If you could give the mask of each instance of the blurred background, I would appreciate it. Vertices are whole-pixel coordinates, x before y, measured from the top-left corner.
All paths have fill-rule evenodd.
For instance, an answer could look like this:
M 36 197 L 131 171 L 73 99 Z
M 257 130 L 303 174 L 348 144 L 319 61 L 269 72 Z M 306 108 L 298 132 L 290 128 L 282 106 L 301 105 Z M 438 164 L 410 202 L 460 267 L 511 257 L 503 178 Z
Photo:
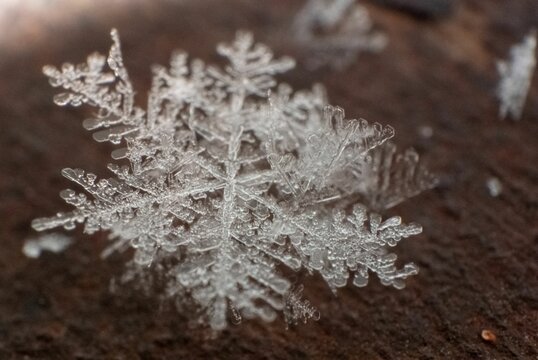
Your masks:
M 366 0 L 357 2 L 367 10 L 370 26 L 362 24 L 363 34 L 383 34 L 384 44 L 374 49 L 360 42 L 344 64 L 339 62 L 347 48 L 331 47 L 320 53 L 297 35 L 297 18 L 306 1 L 188 0 L 0 0 L 0 241 L 0 358 L 5 359 L 259 359 L 537 359 L 538 293 L 538 81 L 533 79 L 521 121 L 500 121 L 495 91 L 498 80 L 496 60 L 508 58 L 510 48 L 538 24 L 537 0 Z M 121 274 L 128 254 L 114 256 L 102 262 L 98 256 L 106 244 L 106 234 L 83 235 L 79 229 L 72 233 L 75 243 L 63 253 L 45 252 L 39 259 L 26 258 L 22 251 L 25 240 L 36 236 L 29 226 L 32 219 L 67 208 L 56 194 L 69 184 L 60 174 L 62 167 L 81 167 L 104 176 L 112 147 L 95 143 L 81 125 L 88 109 L 59 108 L 51 102 L 54 92 L 41 72 L 44 64 L 80 63 L 93 51 L 106 53 L 110 45 L 109 31 L 113 27 L 119 30 L 125 62 L 142 104 L 151 80 L 151 64 L 167 64 L 172 50 L 181 49 L 209 63 L 221 63 L 214 49 L 219 42 L 232 40 L 237 29 L 249 30 L 278 55 L 290 55 L 298 60 L 297 67 L 280 78 L 298 89 L 324 83 L 331 103 L 343 107 L 350 118 L 358 117 L 394 126 L 399 147 L 414 146 L 440 180 L 439 186 L 389 211 L 424 225 L 423 234 L 398 246 L 402 262 L 414 260 L 422 270 L 401 292 L 373 282 L 366 288 L 344 288 L 336 298 L 316 276 L 305 280 L 305 294 L 322 313 L 321 320 L 286 330 L 282 319 L 269 324 L 249 320 L 214 337 L 205 328 L 189 327 L 187 316 L 128 286 L 114 295 L 109 292 L 110 279 Z M 487 183 L 494 177 L 502 184 L 502 192 L 494 197 Z M 495 334 L 495 340 L 481 335 L 485 329 Z M 337 27 L 327 31 L 329 36 L 344 31 Z M 348 44 L 358 39 L 347 34 Z M 317 24 L 314 33 L 326 31 Z

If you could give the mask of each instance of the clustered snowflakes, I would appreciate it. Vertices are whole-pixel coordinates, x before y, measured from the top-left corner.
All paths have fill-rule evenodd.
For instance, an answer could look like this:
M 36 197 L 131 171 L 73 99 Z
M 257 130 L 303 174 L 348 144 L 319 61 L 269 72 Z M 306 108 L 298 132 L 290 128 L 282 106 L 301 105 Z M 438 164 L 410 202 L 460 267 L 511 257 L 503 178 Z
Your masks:
M 419 272 L 413 262 L 396 268 L 396 255 L 388 250 L 401 240 L 421 232 L 419 224 L 404 224 L 399 216 L 384 220 L 376 213 L 435 185 L 435 179 L 420 163 L 416 152 L 408 150 L 400 154 L 389 140 L 394 136 L 393 128 L 360 120 L 346 120 L 343 109 L 328 105 L 323 88 L 317 84 L 310 90 L 293 92 L 289 85 L 276 83 L 274 75 L 287 71 L 295 65 L 291 58 L 275 58 L 268 47 L 254 43 L 251 33 L 239 32 L 233 43 L 219 45 L 217 50 L 229 63 L 223 68 L 204 64 L 201 60 L 189 60 L 184 52 L 174 52 L 169 69 L 155 65 L 146 111 L 135 104 L 133 87 L 123 63 L 118 33 L 112 30 L 113 44 L 107 57 L 92 53 L 82 65 L 65 64 L 59 69 L 49 65 L 43 68 L 52 86 L 66 90 L 53 98 L 57 104 L 77 106 L 87 104 L 97 109 L 94 117 L 82 123 L 98 142 L 108 141 L 119 146 L 112 154 L 115 162 L 107 166 L 114 176 L 105 180 L 81 169 L 66 168 L 61 173 L 86 191 L 63 190 L 60 196 L 75 209 L 47 218 L 35 219 L 31 225 L 39 231 L 60 227 L 70 230 L 80 223 L 89 234 L 102 230 L 109 230 L 111 243 L 103 254 L 134 248 L 134 257 L 128 272 L 149 272 L 151 267 L 161 269 L 169 280 L 168 295 L 195 301 L 204 319 L 215 330 L 225 329 L 231 317 L 273 320 L 278 310 L 283 311 L 289 323 L 319 316 L 309 301 L 302 299 L 302 286 L 293 284 L 286 275 L 291 270 L 319 273 L 333 291 L 346 285 L 350 279 L 356 287 L 366 286 L 371 273 L 375 273 L 383 284 L 402 289 L 406 278 Z
M 497 90 L 497 95 L 500 101 L 500 108 L 499 113 L 500 117 L 504 119 L 508 116 L 515 120 L 520 120 L 530 86 L 536 63 L 536 31 L 532 30 L 524 39 L 521 43 L 513 46 L 510 51 L 510 61 L 499 61 L 497 65 L 498 71 L 501 77 Z

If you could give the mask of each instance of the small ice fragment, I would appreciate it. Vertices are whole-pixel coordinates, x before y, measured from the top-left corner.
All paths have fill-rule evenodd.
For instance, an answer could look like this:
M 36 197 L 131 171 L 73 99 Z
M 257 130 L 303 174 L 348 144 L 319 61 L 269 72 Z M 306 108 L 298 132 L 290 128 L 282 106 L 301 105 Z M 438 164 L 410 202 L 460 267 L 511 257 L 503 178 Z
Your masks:
M 489 193 L 492 197 L 496 197 L 500 195 L 502 191 L 502 184 L 498 178 L 496 177 L 490 177 L 486 182 L 486 186 L 489 192 Z
M 64 234 L 58 233 L 52 233 L 48 234 L 44 234 L 36 239 L 30 239 L 25 242 L 22 250 L 25 255 L 30 258 L 37 258 L 41 255 L 42 251 L 49 251 L 55 253 L 59 253 L 63 251 L 72 243 L 72 239 Z

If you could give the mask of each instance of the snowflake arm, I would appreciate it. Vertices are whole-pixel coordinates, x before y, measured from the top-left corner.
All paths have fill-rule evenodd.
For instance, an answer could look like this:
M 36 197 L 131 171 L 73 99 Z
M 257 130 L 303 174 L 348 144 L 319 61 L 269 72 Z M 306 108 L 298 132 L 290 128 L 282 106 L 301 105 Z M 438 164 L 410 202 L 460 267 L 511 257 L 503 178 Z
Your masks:
M 294 67 L 295 63 L 293 59 L 286 57 L 276 60 L 273 59 L 273 54 L 269 48 L 261 44 L 254 44 L 252 34 L 245 32 L 238 32 L 236 39 L 231 45 L 225 44 L 220 44 L 217 49 L 218 53 L 229 60 L 230 65 L 226 67 L 224 72 L 214 67 L 209 67 L 209 73 L 232 94 L 236 94 L 240 97 L 252 95 L 265 96 L 268 89 L 273 88 L 276 84 L 273 75 L 287 71 Z
M 275 150 L 275 136 L 269 139 L 269 143 L 266 147 L 269 153 L 268 158 L 272 167 L 276 169 L 288 186 L 288 190 L 294 194 L 307 192 L 310 188 L 343 187 L 341 181 L 347 179 L 349 170 L 353 164 L 361 164 L 367 153 L 394 136 L 394 131 L 393 127 L 376 124 L 370 125 L 365 119 L 355 120 L 345 120 L 344 110 L 338 107 L 326 106 L 323 111 L 323 123 L 317 131 L 307 135 L 304 147 L 300 149 L 297 158 L 289 154 L 281 154 Z
M 43 68 L 44 73 L 48 76 L 52 86 L 56 87 L 60 86 L 68 91 L 56 95 L 53 100 L 60 106 L 66 105 L 79 106 L 83 104 L 88 104 L 98 108 L 97 117 L 83 121 L 84 127 L 89 130 L 100 130 L 94 133 L 94 139 L 98 141 L 109 141 L 117 145 L 122 138 L 137 131 L 143 122 L 144 114 L 143 110 L 134 106 L 134 92 L 126 70 L 123 63 L 117 31 L 113 29 L 111 33 L 113 42 L 107 59 L 99 54 L 93 54 L 89 56 L 86 63 L 75 66 L 71 64 L 64 64 L 60 70 L 48 65 Z M 113 72 L 105 71 L 106 62 Z
M 366 162 L 361 163 L 359 167 L 353 169 L 352 171 L 357 180 L 354 184 L 356 186 L 349 190 L 359 192 L 371 208 L 377 211 L 381 211 L 392 207 L 411 197 L 415 196 L 423 191 L 431 189 L 437 185 L 438 181 L 437 177 L 430 173 L 424 165 L 420 162 L 420 158 L 417 152 L 413 149 L 407 149 L 402 153 L 398 153 L 395 145 L 391 142 L 387 142 L 384 146 L 374 149 L 369 155 Z

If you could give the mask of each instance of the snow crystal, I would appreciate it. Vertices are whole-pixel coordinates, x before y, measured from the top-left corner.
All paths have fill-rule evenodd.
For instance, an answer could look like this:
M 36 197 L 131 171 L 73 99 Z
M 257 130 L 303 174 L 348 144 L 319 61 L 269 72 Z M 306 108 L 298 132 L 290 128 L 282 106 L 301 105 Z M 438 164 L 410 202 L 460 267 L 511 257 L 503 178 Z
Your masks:
M 295 63 L 290 57 L 275 58 L 269 47 L 254 42 L 251 33 L 239 32 L 232 44 L 220 44 L 216 49 L 229 63 L 224 68 L 208 65 L 180 51 L 174 53 L 169 68 L 154 66 L 147 110 L 136 106 L 135 92 L 123 63 L 118 33 L 112 30 L 113 43 L 108 57 L 92 53 L 84 64 L 43 67 L 51 85 L 65 90 L 54 97 L 56 104 L 78 106 L 84 104 L 97 108 L 96 116 L 83 122 L 84 127 L 93 132 L 94 139 L 120 145 L 111 155 L 116 161 L 108 166 L 113 175 L 99 180 L 96 175 L 77 168 L 65 168 L 61 174 L 86 191 L 63 190 L 60 195 L 74 210 L 34 220 L 32 225 L 38 231 L 61 227 L 70 230 L 82 223 L 87 234 L 102 230 L 110 231 L 111 245 L 103 254 L 134 248 L 134 258 L 127 277 L 134 278 L 133 271 L 147 272 L 150 267 L 164 273 L 169 280 L 168 296 L 193 299 L 205 313 L 204 318 L 213 329 L 220 330 L 228 325 L 231 310 L 232 322 L 255 317 L 269 321 L 288 306 L 288 313 L 313 317 L 307 306 L 299 307 L 298 294 L 290 295 L 291 283 L 281 268 L 320 273 L 333 292 L 351 282 L 357 286 L 366 286 L 370 274 L 376 274 L 382 283 L 401 289 L 406 278 L 419 272 L 413 262 L 397 268 L 395 254 L 390 251 L 400 240 L 420 233 L 423 229 L 416 223 L 405 224 L 396 215 L 385 220 L 372 210 L 381 211 L 434 185 L 434 179 L 419 163 L 418 154 L 410 149 L 400 155 L 389 141 L 394 135 L 394 128 L 360 119 L 346 119 L 343 109 L 327 105 L 324 89 L 319 84 L 308 90 L 294 92 L 290 86 L 276 81 L 275 75 L 291 70 Z

